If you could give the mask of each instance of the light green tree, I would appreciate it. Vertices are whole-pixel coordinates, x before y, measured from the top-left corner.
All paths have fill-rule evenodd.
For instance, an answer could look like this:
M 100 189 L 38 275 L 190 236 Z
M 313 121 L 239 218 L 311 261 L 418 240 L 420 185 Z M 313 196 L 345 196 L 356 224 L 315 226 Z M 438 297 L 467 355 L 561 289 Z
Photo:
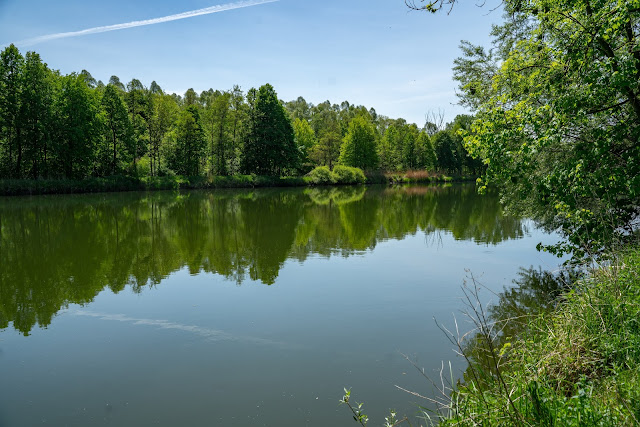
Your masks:
M 454 70 L 461 89 L 461 102 L 475 110 L 476 120 L 471 130 L 466 133 L 465 142 L 470 151 L 484 160 L 487 169 L 484 184 L 499 187 L 512 209 L 539 220 L 550 229 L 561 229 L 567 241 L 550 249 L 560 254 L 570 250 L 576 255 L 599 252 L 613 242 L 629 238 L 636 227 L 640 213 L 640 88 L 640 2 L 610 0 L 560 1 L 532 0 L 525 2 L 509 0 L 504 2 L 506 23 L 493 29 L 494 49 L 489 51 L 467 43 L 463 44 L 463 57 L 456 61 Z
M 149 144 L 150 172 L 152 176 L 158 175 L 163 167 L 164 142 L 174 122 L 176 121 L 179 114 L 179 108 L 172 96 L 158 92 L 152 92 L 148 106 L 150 107 L 148 124 L 149 130 Z M 153 82 L 150 88 L 153 90 Z
M 357 167 L 365 170 L 377 168 L 378 164 L 378 156 L 376 151 L 375 132 L 373 127 L 363 116 L 356 116 L 350 123 L 340 151 L 339 163 L 349 166 Z
M 307 120 L 296 118 L 293 123 L 294 137 L 299 150 L 300 149 L 301 163 L 309 163 L 311 150 L 317 143 L 316 137 L 314 132 Z

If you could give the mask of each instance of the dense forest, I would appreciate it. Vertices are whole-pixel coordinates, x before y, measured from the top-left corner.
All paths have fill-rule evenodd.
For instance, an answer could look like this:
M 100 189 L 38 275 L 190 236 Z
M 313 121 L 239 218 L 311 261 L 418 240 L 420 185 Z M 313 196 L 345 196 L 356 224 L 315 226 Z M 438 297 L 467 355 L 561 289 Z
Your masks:
M 462 115 L 446 125 L 440 120 L 427 121 L 422 128 L 403 119 L 393 119 L 377 114 L 375 110 L 343 102 L 338 105 L 327 101 L 314 105 L 301 97 L 291 102 L 279 101 L 275 89 L 268 84 L 244 92 L 238 85 L 228 90 L 208 90 L 198 93 L 190 88 L 183 96 L 166 93 L 154 80 L 148 88 L 135 78 L 125 85 L 117 76 L 111 76 L 107 84 L 97 80 L 87 71 L 65 75 L 48 67 L 34 51 L 24 55 L 12 44 L 0 53 L 0 179 L 33 179 L 62 178 L 76 180 L 85 178 L 124 175 L 136 177 L 177 175 L 190 176 L 223 176 L 245 174 L 276 176 L 303 175 L 317 166 L 332 166 L 339 164 L 370 170 L 398 171 L 426 170 L 452 174 L 480 174 L 483 163 L 468 156 L 459 131 L 470 128 L 472 117 Z

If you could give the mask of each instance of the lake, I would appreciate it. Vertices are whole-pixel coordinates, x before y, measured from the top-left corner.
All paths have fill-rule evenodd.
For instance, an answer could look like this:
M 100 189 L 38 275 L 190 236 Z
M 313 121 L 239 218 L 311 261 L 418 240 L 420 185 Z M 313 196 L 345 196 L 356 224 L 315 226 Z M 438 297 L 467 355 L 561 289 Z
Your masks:
M 355 425 L 347 407 L 337 405 L 345 387 L 352 389 L 352 400 L 362 402 L 372 425 L 381 425 L 389 408 L 413 416 L 422 401 L 396 388 L 395 384 L 431 397 L 435 390 L 402 355 L 406 355 L 435 379 L 443 363 L 459 377 L 466 366 L 433 320 L 452 327 L 454 314 L 465 329 L 461 285 L 472 274 L 488 288 L 481 295 L 487 303 L 516 277 L 520 267 L 539 266 L 552 270 L 560 261 L 535 249 L 537 242 L 553 243 L 558 237 L 541 232 L 531 221 L 505 216 L 495 195 L 477 196 L 473 185 L 444 186 L 311 188 L 138 193 L 0 198 L 0 426 L 45 425 L 77 426 L 214 425 L 304 426 Z

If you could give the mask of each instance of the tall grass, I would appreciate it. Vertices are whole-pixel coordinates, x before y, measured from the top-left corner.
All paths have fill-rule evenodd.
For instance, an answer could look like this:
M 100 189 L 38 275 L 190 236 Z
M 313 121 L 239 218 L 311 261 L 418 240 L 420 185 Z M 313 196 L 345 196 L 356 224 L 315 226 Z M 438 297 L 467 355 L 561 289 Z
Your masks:
M 466 292 L 470 317 L 475 327 L 475 336 L 462 336 L 446 329 L 449 337 L 469 363 L 463 379 L 450 390 L 443 390 L 439 412 L 431 419 L 443 425 L 461 425 L 610 426 L 640 425 L 640 249 L 633 247 L 620 252 L 612 262 L 593 271 L 560 297 L 554 310 L 520 318 L 495 321 L 477 302 L 478 285 L 474 280 Z M 505 333 L 505 325 L 515 320 L 524 322 L 525 326 L 515 337 Z
M 473 176 L 459 175 L 454 175 L 450 176 L 443 173 L 433 171 L 421 170 L 409 170 L 402 172 L 387 172 L 384 174 L 386 181 L 392 184 L 413 183 L 431 183 L 454 182 L 460 182 L 475 181 L 477 177 Z

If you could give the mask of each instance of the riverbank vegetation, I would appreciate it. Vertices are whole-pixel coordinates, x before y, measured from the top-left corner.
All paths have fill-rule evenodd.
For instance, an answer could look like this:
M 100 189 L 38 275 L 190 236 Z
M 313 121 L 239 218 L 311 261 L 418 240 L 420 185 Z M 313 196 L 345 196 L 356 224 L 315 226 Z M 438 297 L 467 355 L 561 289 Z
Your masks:
M 470 313 L 478 331 L 470 340 L 451 334 L 450 338 L 469 363 L 462 382 L 442 395 L 439 416 L 433 417 L 443 425 L 480 425 L 609 426 L 638 425 L 640 420 L 640 330 L 637 325 L 640 314 L 640 250 L 636 246 L 619 251 L 617 258 L 605 266 L 601 266 L 575 282 L 538 274 L 533 287 L 511 289 L 502 294 L 498 304 L 486 311 L 474 304 L 476 288 L 469 291 Z
M 336 165 L 332 171 L 327 166 L 319 166 L 304 176 L 280 177 L 253 175 L 207 176 L 179 176 L 175 175 L 138 177 L 119 175 L 100 177 L 88 177 L 80 180 L 64 179 L 10 179 L 0 180 L 0 195 L 6 196 L 113 192 L 132 191 L 180 190 L 236 188 L 289 187 L 323 186 L 332 185 L 389 184 L 393 185 L 416 184 L 429 184 L 459 182 L 470 182 L 474 180 L 474 176 L 450 176 L 439 173 L 423 171 L 392 172 L 370 171 L 364 172 L 358 168 Z
M 475 113 L 472 125 L 462 130 L 465 147 L 486 166 L 481 188 L 498 188 L 509 211 L 534 219 L 547 230 L 560 232 L 561 243 L 539 248 L 570 257 L 570 262 L 585 274 L 577 281 L 565 276 L 556 287 L 550 274 L 538 273 L 536 287 L 519 286 L 501 293 L 498 305 L 487 308 L 480 304 L 480 286 L 473 277 L 465 293 L 473 329 L 467 334 L 443 327 L 459 353 L 465 357 L 469 365 L 460 381 L 441 379 L 440 396 L 429 400 L 440 407 L 435 413 L 422 412 L 427 422 L 451 425 L 619 426 L 640 424 L 640 248 L 637 235 L 640 216 L 640 2 L 634 1 L 594 0 L 574 1 L 503 1 L 504 22 L 492 28 L 493 43 L 490 49 L 462 41 L 462 57 L 455 61 L 454 74 L 460 85 L 460 101 Z M 406 1 L 410 8 L 432 12 L 455 10 L 458 0 Z M 366 424 L 361 407 L 351 407 L 358 422 Z M 348 404 L 350 392 L 341 401 Z
M 468 155 L 458 131 L 469 127 L 473 118 L 460 115 L 447 125 L 435 117 L 421 128 L 402 119 L 394 119 L 380 115 L 374 110 L 344 102 L 338 105 L 327 101 L 314 105 L 301 97 L 289 102 L 279 101 L 275 89 L 268 84 L 244 92 L 238 85 L 226 91 L 210 89 L 198 93 L 192 88 L 183 95 L 165 93 L 155 81 L 147 87 L 135 78 L 125 85 L 117 76 L 111 76 L 107 84 L 97 80 L 87 71 L 65 75 L 48 67 L 34 51 L 23 56 L 12 44 L 0 54 L 0 188 L 10 189 L 0 194 L 17 194 L 165 188 L 212 188 L 229 186 L 305 184 L 302 177 L 317 167 L 328 167 L 340 183 L 346 169 L 333 170 L 336 165 L 359 168 L 378 178 L 386 173 L 403 174 L 407 171 L 427 171 L 430 177 L 457 176 L 476 176 L 483 171 L 482 163 Z

